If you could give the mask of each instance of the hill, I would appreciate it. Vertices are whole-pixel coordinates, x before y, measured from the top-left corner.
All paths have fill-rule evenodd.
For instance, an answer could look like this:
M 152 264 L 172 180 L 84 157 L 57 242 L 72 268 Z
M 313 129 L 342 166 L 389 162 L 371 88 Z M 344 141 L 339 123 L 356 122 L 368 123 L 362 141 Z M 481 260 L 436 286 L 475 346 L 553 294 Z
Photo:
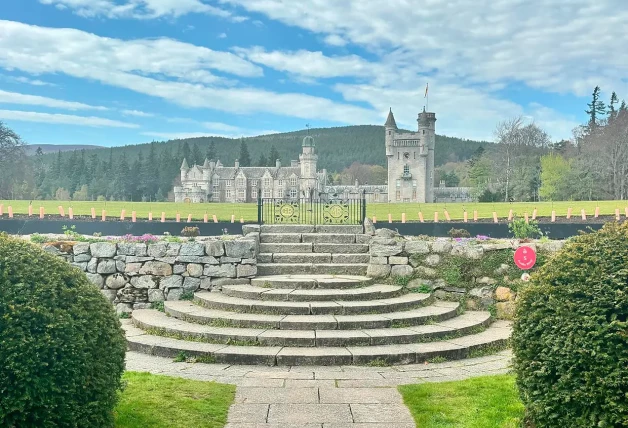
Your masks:
M 317 152 L 319 156 L 319 168 L 325 168 L 330 172 L 341 171 L 355 162 L 366 164 L 386 166 L 384 142 L 384 126 L 361 125 L 356 126 L 310 129 L 309 133 L 316 139 Z M 155 146 L 157 154 L 164 150 L 170 150 L 174 158 L 178 159 L 183 156 L 185 142 L 190 149 L 189 164 L 202 164 L 211 143 L 215 144 L 217 158 L 225 165 L 232 165 L 239 156 L 241 140 L 209 136 L 195 138 L 181 139 L 158 142 Z M 307 135 L 307 130 L 244 138 L 251 156 L 252 162 L 256 164 L 262 153 L 267 157 L 273 145 L 276 149 L 284 166 L 292 159 L 298 159 L 303 138 Z M 491 143 L 436 135 L 435 162 L 436 166 L 449 162 L 457 162 L 469 159 L 477 148 Z M 111 154 L 115 160 L 124 154 L 130 163 L 141 153 L 145 156 L 149 151 L 151 143 L 90 150 L 90 155 L 95 154 L 102 160 L 110 159 Z M 194 158 L 194 152 L 201 155 L 199 159 Z M 177 167 L 181 164 L 179 159 Z M 48 161 L 53 158 L 48 156 Z
M 51 153 L 55 153 L 59 151 L 65 152 L 69 151 L 80 150 L 84 149 L 87 150 L 91 150 L 100 148 L 104 148 L 103 146 L 89 145 L 74 145 L 52 144 L 40 144 L 36 145 L 25 145 L 25 151 L 28 156 L 34 155 L 39 147 L 44 154 Z

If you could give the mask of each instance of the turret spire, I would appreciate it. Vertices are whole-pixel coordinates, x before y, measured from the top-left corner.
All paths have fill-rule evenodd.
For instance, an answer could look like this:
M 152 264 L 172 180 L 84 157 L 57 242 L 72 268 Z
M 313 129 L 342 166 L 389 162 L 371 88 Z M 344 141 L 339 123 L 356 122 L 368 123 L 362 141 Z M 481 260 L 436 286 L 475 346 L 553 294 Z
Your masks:
M 390 127 L 396 129 L 397 129 L 397 127 L 392 110 L 390 107 L 389 113 L 385 124 L 385 127 Z
M 184 157 L 183 163 L 182 161 L 181 169 L 189 169 L 189 166 L 186 159 Z

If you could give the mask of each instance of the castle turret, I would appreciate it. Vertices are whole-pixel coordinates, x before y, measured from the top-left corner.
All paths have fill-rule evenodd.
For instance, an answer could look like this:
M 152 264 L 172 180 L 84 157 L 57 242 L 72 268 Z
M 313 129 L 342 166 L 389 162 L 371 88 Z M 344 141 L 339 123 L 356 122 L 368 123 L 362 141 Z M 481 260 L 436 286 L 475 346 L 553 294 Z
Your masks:
M 386 156 L 392 156 L 392 148 L 395 132 L 398 130 L 391 107 L 385 124 L 385 138 Z
M 301 173 L 300 182 L 300 189 L 302 194 L 308 195 L 312 195 L 313 197 L 317 197 L 317 164 L 318 156 L 315 152 L 315 141 L 313 137 L 309 135 L 303 138 L 302 147 L 302 154 L 299 155 Z
M 180 169 L 181 171 L 181 182 L 184 183 L 187 179 L 187 174 L 189 170 L 190 169 L 186 159 L 184 158 Z
M 434 160 L 435 138 L 435 124 L 436 120 L 435 113 L 430 112 L 426 112 L 424 108 L 417 118 L 418 126 L 418 131 L 420 135 L 421 142 L 427 152 L 425 182 L 425 202 L 429 203 L 434 202 Z

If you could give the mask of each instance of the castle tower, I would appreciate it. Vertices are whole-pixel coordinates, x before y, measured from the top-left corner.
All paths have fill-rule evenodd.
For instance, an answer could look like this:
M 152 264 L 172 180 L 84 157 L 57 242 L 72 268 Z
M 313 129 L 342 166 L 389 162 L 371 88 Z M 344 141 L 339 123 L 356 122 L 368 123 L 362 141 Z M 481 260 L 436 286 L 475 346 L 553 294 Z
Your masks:
M 385 124 L 385 132 L 386 156 L 392 156 L 392 147 L 394 139 L 394 135 L 398 130 L 391 107 Z
M 436 120 L 435 113 L 426 112 L 424 108 L 417 118 L 418 125 L 418 129 L 421 139 L 422 144 L 427 152 L 425 176 L 425 202 L 434 203 L 434 189 L 435 185 L 434 178 L 435 173 L 434 168 L 435 131 L 435 124 Z
M 317 164 L 318 156 L 315 152 L 315 141 L 313 137 L 309 135 L 303 138 L 302 147 L 302 154 L 299 155 L 301 173 L 300 180 L 300 187 L 301 193 L 307 197 L 311 196 L 314 197 L 318 197 L 317 187 Z
M 184 183 L 187 179 L 187 174 L 189 170 L 190 169 L 186 159 L 184 158 L 180 169 L 181 171 L 181 182 Z

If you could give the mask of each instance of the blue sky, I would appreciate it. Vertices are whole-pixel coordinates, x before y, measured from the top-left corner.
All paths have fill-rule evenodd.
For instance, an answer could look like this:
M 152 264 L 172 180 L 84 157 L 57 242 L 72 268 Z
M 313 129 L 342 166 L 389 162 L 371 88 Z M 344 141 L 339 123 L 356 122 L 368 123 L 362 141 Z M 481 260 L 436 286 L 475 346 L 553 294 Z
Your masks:
M 5 0 L 0 11 L 0 118 L 30 143 L 121 145 L 188 136 L 215 135 L 235 137 L 303 129 L 306 123 L 319 127 L 383 123 L 391 106 L 399 125 L 413 130 L 417 113 L 423 108 L 425 84 L 429 82 L 429 109 L 437 113 L 437 133 L 473 139 L 490 139 L 497 122 L 520 115 L 540 125 L 556 140 L 570 137 L 573 128 L 586 120 L 584 112 L 594 85 L 600 85 L 607 100 L 613 90 L 623 99 L 627 91 L 628 59 L 623 53 L 627 40 L 628 9 L 620 0 L 572 0 L 567 7 L 563 0 L 434 0 L 423 2 L 420 8 L 406 0 L 370 1 L 338 0 Z

